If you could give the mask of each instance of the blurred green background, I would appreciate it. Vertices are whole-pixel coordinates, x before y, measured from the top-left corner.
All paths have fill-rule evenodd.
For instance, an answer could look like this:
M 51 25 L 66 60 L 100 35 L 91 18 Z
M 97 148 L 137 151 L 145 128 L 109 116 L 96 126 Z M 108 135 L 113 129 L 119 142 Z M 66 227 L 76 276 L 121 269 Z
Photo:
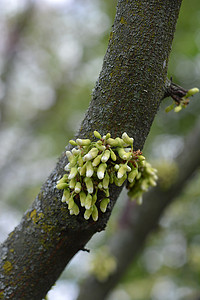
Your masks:
M 93 87 L 100 71 L 116 9 L 116 1 L 106 0 L 72 0 L 10 1 L 0 0 L 1 7 L 0 14 L 0 73 L 0 180 L 1 201 L 0 220 L 0 240 L 3 241 L 7 235 L 19 222 L 23 212 L 27 209 L 39 191 L 41 186 L 54 167 L 60 154 L 78 129 L 90 101 Z M 175 202 L 167 210 L 160 222 L 160 231 L 149 238 L 145 248 L 135 264 L 131 265 L 126 275 L 110 296 L 108 300 L 173 300 L 198 299 L 200 292 L 200 205 L 199 172 L 196 172 L 192 180 Z M 200 87 L 200 2 L 196 0 L 185 0 L 182 5 L 169 63 L 169 77 L 173 76 L 173 81 L 185 88 Z M 183 148 L 184 137 L 191 131 L 199 117 L 200 107 L 200 96 L 197 94 L 186 109 L 177 114 L 173 112 L 166 114 L 164 108 L 172 102 L 169 98 L 162 103 L 145 146 L 144 154 L 152 163 L 165 160 L 172 161 Z M 116 219 L 123 205 L 123 196 L 115 208 L 106 232 L 96 235 L 89 244 L 92 254 L 84 253 L 78 254 L 49 294 L 49 299 L 75 299 L 79 283 L 87 274 L 96 248 L 107 241 L 114 231 Z

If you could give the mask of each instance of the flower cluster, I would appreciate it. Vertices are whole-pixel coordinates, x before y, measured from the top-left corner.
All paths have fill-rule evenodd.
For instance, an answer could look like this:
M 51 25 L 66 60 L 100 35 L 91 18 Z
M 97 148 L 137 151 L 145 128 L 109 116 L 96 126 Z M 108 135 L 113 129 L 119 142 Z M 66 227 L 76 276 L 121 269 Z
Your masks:
M 166 107 L 165 111 L 168 112 L 172 110 L 173 108 L 175 112 L 178 112 L 183 109 L 181 108 L 186 108 L 189 103 L 190 99 L 188 98 L 194 95 L 199 92 L 199 89 L 197 88 L 193 88 L 189 90 L 188 90 L 186 94 L 182 98 L 174 100 L 172 104 L 167 107 Z M 174 107 L 175 105 L 175 109 Z
M 90 268 L 90 272 L 98 281 L 103 282 L 107 280 L 109 276 L 115 272 L 117 265 L 117 263 L 116 259 L 111 253 L 108 247 L 104 246 L 103 246 L 99 248 L 96 253 L 93 257 L 91 261 Z
M 146 191 L 149 185 L 154 186 L 156 178 L 155 171 L 146 161 L 140 150 L 134 151 L 133 148 L 133 138 L 131 138 L 125 133 L 122 134 L 122 138 L 117 137 L 114 140 L 109 133 L 101 137 L 100 133 L 94 130 L 94 136 L 98 139 L 95 143 L 88 139 L 77 139 L 68 141 L 75 147 L 70 151 L 65 151 L 69 162 L 65 167 L 66 174 L 57 182 L 57 189 L 64 189 L 62 198 L 62 202 L 66 202 L 71 215 L 78 215 L 82 206 L 84 213 L 84 217 L 87 221 L 91 216 L 94 221 L 98 220 L 99 211 L 105 212 L 109 203 L 109 188 L 110 184 L 114 184 L 120 186 L 127 180 L 127 187 L 130 191 L 129 193 L 135 197 L 140 197 L 142 192 Z M 101 197 L 97 197 L 99 192 L 100 192 Z M 136 191 L 134 194 L 134 187 L 136 187 Z
M 137 175 L 134 180 L 133 182 L 128 184 L 127 187 L 129 190 L 128 194 L 131 199 L 136 199 L 136 200 L 140 205 L 142 202 L 142 196 L 144 192 L 149 191 L 147 190 L 151 187 L 156 186 L 156 182 L 158 179 L 157 173 L 157 169 L 153 168 L 149 162 L 143 161 L 143 165 L 142 166 L 140 165 L 138 169 Z

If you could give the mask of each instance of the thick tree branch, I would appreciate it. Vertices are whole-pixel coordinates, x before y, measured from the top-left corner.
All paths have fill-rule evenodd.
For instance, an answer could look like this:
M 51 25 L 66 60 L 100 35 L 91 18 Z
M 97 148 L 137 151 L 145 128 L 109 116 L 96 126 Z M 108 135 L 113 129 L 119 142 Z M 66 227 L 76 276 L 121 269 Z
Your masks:
M 132 262 L 136 259 L 139 252 L 143 246 L 146 239 L 150 233 L 158 227 L 158 223 L 161 216 L 166 207 L 175 200 L 178 195 L 182 192 L 186 185 L 187 181 L 191 179 L 194 173 L 200 166 L 200 158 L 199 154 L 200 150 L 200 119 L 194 129 L 188 136 L 185 143 L 185 146 L 177 159 L 178 176 L 171 186 L 168 190 L 163 190 L 159 185 L 144 195 L 144 203 L 140 206 L 133 202 L 128 202 L 127 206 L 122 214 L 120 223 L 116 233 L 112 238 L 110 242 L 110 253 L 116 258 L 117 264 L 116 270 L 110 275 L 106 281 L 100 282 L 93 276 L 88 277 L 85 281 L 82 286 L 77 300 L 82 300 L 87 298 L 87 300 L 93 299 L 100 300 L 105 299 L 108 294 L 110 293 L 120 280 Z M 190 152 L 186 150 L 190 148 Z
M 93 94 L 93 98 L 80 129 L 79 136 L 92 138 L 92 131 L 97 130 L 101 133 L 111 132 L 112 136 L 120 136 L 124 131 L 135 138 L 135 149 L 142 149 L 161 100 L 164 94 L 167 69 L 167 64 L 179 11 L 182 0 L 173 1 L 169 0 L 157 0 L 129 1 L 119 0 L 115 19 L 102 69 Z M 64 153 L 60 158 L 58 164 L 47 180 L 33 204 L 24 215 L 21 222 L 2 245 L 0 251 L 2 259 L 0 263 L 1 271 L 0 295 L 6 299 L 42 299 L 50 288 L 55 282 L 71 258 L 85 245 L 95 232 L 100 231 L 105 228 L 112 209 L 122 188 L 114 186 L 110 188 L 111 200 L 110 209 L 100 217 L 98 222 L 87 221 L 81 216 L 70 216 L 64 204 L 61 203 L 61 192 L 55 188 L 56 182 L 63 174 L 63 169 L 67 162 Z

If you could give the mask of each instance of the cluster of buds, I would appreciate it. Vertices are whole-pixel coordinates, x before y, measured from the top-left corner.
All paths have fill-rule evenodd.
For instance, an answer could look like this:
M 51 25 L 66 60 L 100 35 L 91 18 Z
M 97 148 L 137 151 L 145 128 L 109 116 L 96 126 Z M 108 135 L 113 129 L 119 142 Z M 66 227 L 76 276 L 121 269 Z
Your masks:
M 98 139 L 95 143 L 88 139 L 77 139 L 68 141 L 75 147 L 70 151 L 65 151 L 69 162 L 65 167 L 66 174 L 57 182 L 57 189 L 64 189 L 62 198 L 62 202 L 67 203 L 71 215 L 78 215 L 80 210 L 84 211 L 84 217 L 87 221 L 91 216 L 94 221 L 98 221 L 99 212 L 105 212 L 109 203 L 109 188 L 110 184 L 114 184 L 120 187 L 127 180 L 127 186 L 131 193 L 136 185 L 143 180 L 140 190 L 145 191 L 149 185 L 155 185 L 155 171 L 146 161 L 140 150 L 134 151 L 133 148 L 133 138 L 131 138 L 125 133 L 122 134 L 122 138 L 117 137 L 114 140 L 109 133 L 102 137 L 99 132 L 94 131 L 94 136 Z M 137 198 L 139 194 L 141 193 L 136 193 Z
M 172 161 L 162 160 L 156 163 L 156 165 L 157 171 L 158 169 L 159 183 L 160 187 L 164 190 L 168 190 L 176 180 L 179 174 L 179 170 L 177 165 L 175 161 Z
M 137 174 L 132 183 L 128 183 L 127 186 L 127 187 L 129 190 L 128 194 L 130 198 L 137 201 L 139 203 L 137 204 L 142 204 L 142 196 L 144 192 L 148 191 L 149 188 L 152 187 L 156 186 L 158 178 L 157 173 L 157 169 L 153 168 L 149 162 L 143 161 L 143 165 L 141 166 L 142 165 L 139 166 Z
M 90 268 L 90 272 L 98 281 L 102 282 L 106 281 L 111 274 L 116 270 L 117 264 L 116 258 L 112 255 L 108 247 L 104 246 L 98 249 L 96 253 L 93 257 L 91 261 Z
M 178 112 L 182 110 L 182 108 L 186 108 L 190 101 L 189 97 L 193 96 L 194 95 L 199 92 L 199 89 L 197 88 L 193 88 L 185 92 L 185 94 L 183 97 L 175 96 L 171 95 L 174 100 L 172 104 L 167 107 L 166 107 L 165 111 L 168 112 L 174 109 L 175 112 Z M 175 105 L 175 109 L 174 107 Z

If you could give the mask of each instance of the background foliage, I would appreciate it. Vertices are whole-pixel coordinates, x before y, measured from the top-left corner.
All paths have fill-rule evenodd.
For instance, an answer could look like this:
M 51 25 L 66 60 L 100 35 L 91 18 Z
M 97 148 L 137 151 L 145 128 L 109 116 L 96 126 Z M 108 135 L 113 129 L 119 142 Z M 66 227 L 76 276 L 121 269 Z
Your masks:
M 22 215 L 37 194 L 42 184 L 55 164 L 58 157 L 77 130 L 90 101 L 91 92 L 100 71 L 115 13 L 116 1 L 85 0 L 83 6 L 81 0 L 55 1 L 11 1 L 1 0 L 0 47 L 0 112 L 0 188 L 1 192 L 0 235 L 1 242 L 19 221 Z M 151 236 L 136 263 L 130 264 L 130 268 L 119 285 L 108 299 L 133 300 L 172 300 L 197 299 L 200 294 L 199 284 L 200 272 L 200 250 L 199 185 L 200 175 L 197 171 L 191 182 L 185 187 L 184 191 L 173 204 L 169 207 L 160 221 L 160 227 L 157 233 Z M 200 86 L 200 2 L 197 0 L 184 1 L 182 6 L 169 64 L 169 74 L 176 83 L 188 88 Z M 162 104 L 145 146 L 144 153 L 155 164 L 173 161 L 184 146 L 184 137 L 192 130 L 200 112 L 200 103 L 198 94 L 191 102 L 187 109 L 177 114 L 173 112 L 166 114 L 163 109 L 170 103 L 171 99 L 165 100 Z M 92 253 L 79 253 L 49 294 L 49 299 L 70 299 L 75 299 L 79 284 L 84 278 L 89 270 L 95 252 L 102 244 L 106 244 L 116 228 L 116 220 L 123 206 L 125 197 L 123 193 L 115 208 L 106 232 L 97 234 L 88 245 Z M 184 149 L 192 153 L 193 149 Z

